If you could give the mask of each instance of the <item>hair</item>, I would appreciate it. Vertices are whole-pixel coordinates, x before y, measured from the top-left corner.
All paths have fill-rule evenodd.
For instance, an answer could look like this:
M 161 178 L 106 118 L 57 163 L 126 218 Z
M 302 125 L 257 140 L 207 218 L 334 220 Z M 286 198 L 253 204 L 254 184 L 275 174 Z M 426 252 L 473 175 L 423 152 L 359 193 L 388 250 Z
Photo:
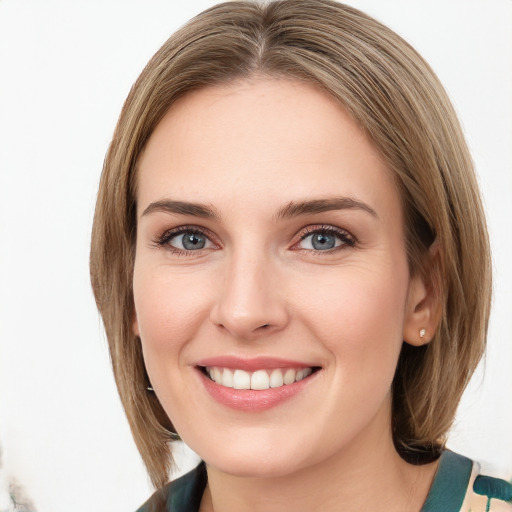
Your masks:
M 297 80 L 315 84 L 342 104 L 380 151 L 395 179 L 403 204 L 406 244 L 411 275 L 421 272 L 440 299 L 440 322 L 431 342 L 418 348 L 404 342 L 393 383 L 392 427 L 395 445 L 402 456 L 418 453 L 433 459 L 444 444 L 462 394 L 485 348 L 491 293 L 490 251 L 484 214 L 471 158 L 456 114 L 438 78 L 419 54 L 404 40 L 388 28 L 357 9 L 329 0 L 281 0 L 265 4 L 241 1 L 223 3 L 204 11 L 175 33 L 151 59 L 132 88 L 122 110 L 103 167 L 93 225 L 90 265 L 93 290 L 106 330 L 117 387 L 138 448 L 155 488 L 166 483 L 172 464 L 173 425 L 155 395 L 147 392 L 148 380 L 139 339 L 133 333 L 134 304 L 132 286 L 136 235 L 137 161 L 157 124 L 176 100 L 197 89 L 261 76 Z M 416 462 L 427 460 L 421 455 Z

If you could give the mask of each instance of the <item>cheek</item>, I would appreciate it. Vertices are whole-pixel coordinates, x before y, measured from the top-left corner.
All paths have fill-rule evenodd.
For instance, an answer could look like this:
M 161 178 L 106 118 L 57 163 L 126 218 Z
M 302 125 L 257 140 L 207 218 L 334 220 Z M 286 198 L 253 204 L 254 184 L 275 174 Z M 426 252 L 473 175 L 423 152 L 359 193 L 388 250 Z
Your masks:
M 196 279 L 173 276 L 163 268 L 152 272 L 136 266 L 134 273 L 134 300 L 137 325 L 142 344 L 146 366 L 149 371 L 160 363 L 164 366 L 169 357 L 178 360 L 183 348 L 193 337 L 204 317 L 204 307 L 205 295 L 196 284 Z
M 307 312 L 304 320 L 335 358 L 338 365 L 346 368 L 351 375 L 360 372 L 368 375 L 378 367 L 381 374 L 385 367 L 392 376 L 402 341 L 404 314 L 408 276 L 406 265 L 394 267 L 390 265 L 378 270 L 376 266 L 370 268 L 362 267 L 343 268 L 337 275 L 321 276 L 302 285 L 302 292 L 296 290 L 293 295 L 303 297 L 303 311 Z M 322 289 L 322 293 L 317 292 Z

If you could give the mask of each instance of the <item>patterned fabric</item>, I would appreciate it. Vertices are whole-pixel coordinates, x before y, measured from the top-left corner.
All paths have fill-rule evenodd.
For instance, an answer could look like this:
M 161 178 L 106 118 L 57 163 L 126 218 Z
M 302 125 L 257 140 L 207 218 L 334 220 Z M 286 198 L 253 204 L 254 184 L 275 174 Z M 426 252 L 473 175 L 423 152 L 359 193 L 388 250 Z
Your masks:
M 496 478 L 480 475 L 478 465 L 467 458 L 450 451 L 445 451 L 441 456 L 438 468 L 428 496 L 420 512 L 512 512 L 512 483 Z M 207 481 L 207 474 L 205 465 L 203 461 L 195 469 L 178 479 L 168 484 L 153 495 L 137 512 L 198 512 L 201 500 Z
M 479 465 L 467 458 L 450 451 L 445 451 L 442 455 L 430 492 L 420 512 L 512 512 L 512 484 L 500 479 L 479 475 Z

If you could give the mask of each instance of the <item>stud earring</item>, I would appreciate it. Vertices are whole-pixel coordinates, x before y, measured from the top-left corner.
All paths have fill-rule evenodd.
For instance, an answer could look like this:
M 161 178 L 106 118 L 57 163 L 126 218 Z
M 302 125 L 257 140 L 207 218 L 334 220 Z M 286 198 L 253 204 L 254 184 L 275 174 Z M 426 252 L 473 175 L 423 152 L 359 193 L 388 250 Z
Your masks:
M 147 386 L 146 389 L 146 390 L 150 392 L 154 392 L 154 390 L 151 386 Z
M 421 330 L 420 328 L 419 334 L 420 338 L 424 338 L 426 333 L 426 329 L 422 328 Z

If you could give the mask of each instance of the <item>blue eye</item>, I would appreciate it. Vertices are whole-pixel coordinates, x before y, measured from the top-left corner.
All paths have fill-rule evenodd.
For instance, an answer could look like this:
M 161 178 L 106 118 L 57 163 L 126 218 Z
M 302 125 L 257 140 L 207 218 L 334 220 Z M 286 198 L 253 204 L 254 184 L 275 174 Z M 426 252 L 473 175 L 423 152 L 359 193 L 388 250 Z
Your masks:
M 213 247 L 213 244 L 209 238 L 201 231 L 190 229 L 183 229 L 176 232 L 168 232 L 158 241 L 158 245 L 163 246 L 170 246 L 170 248 L 185 252 L 197 251 L 203 249 L 207 249 Z
M 314 249 L 321 250 L 326 250 L 331 249 L 335 247 L 337 241 L 339 242 L 334 235 L 321 233 L 318 233 L 311 235 L 311 244 Z
M 299 248 L 308 250 L 319 251 L 328 251 L 345 245 L 354 246 L 355 242 L 346 232 L 331 228 L 327 229 L 323 228 L 321 229 L 317 229 L 302 236 L 302 238 L 299 244 Z
M 179 236 L 181 237 L 176 237 L 178 241 L 182 243 L 180 249 L 183 248 L 187 250 L 196 250 L 203 249 L 207 243 L 207 239 L 204 235 L 200 234 L 192 233 L 187 233 L 185 234 Z

